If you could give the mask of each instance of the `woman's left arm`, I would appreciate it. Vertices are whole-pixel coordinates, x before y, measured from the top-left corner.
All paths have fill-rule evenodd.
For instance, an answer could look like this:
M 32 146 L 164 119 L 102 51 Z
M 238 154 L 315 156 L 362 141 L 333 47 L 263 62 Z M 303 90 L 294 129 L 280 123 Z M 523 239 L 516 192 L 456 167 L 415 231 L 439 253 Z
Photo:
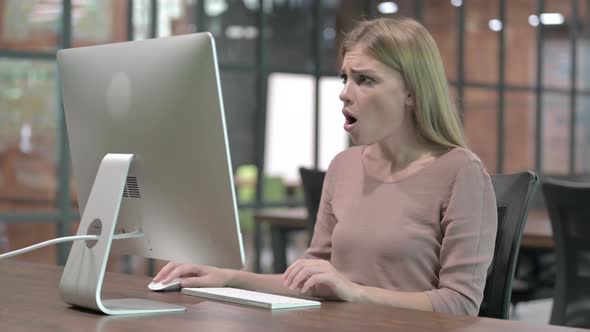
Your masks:
M 442 212 L 441 228 L 443 236 L 439 256 L 440 265 L 439 276 L 439 284 L 437 288 L 426 292 L 435 311 L 466 315 L 477 316 L 482 301 L 488 269 L 493 258 L 497 228 L 497 209 L 495 196 L 490 177 L 479 160 L 471 160 L 460 169 L 457 175 L 447 203 Z
M 434 311 L 427 294 L 423 292 L 401 292 L 388 290 L 376 287 L 365 286 L 357 284 L 351 281 L 334 268 L 328 260 L 314 259 L 300 259 L 290 266 L 283 275 L 285 286 L 292 290 L 298 290 L 304 295 L 345 301 L 359 303 L 369 303 L 382 304 L 391 306 L 428 311 Z

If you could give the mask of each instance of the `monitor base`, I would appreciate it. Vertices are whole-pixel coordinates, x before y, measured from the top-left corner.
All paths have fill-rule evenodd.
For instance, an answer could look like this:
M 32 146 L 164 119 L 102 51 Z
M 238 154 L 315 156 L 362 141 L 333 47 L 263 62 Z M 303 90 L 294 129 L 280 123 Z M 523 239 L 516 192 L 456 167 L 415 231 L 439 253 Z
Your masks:
M 76 306 L 101 312 L 110 315 L 122 315 L 182 311 L 185 307 L 144 299 L 101 299 L 101 290 L 111 246 L 114 234 L 126 180 L 133 158 L 133 154 L 112 154 L 108 153 L 103 159 L 100 165 L 92 188 L 76 235 L 99 235 L 99 240 L 77 241 L 73 244 L 60 281 L 60 295 L 66 303 Z
M 101 300 L 106 310 L 105 314 L 114 315 L 143 314 L 156 313 L 185 311 L 187 308 L 183 306 L 145 299 L 135 298 L 126 298 L 122 299 L 115 299 Z

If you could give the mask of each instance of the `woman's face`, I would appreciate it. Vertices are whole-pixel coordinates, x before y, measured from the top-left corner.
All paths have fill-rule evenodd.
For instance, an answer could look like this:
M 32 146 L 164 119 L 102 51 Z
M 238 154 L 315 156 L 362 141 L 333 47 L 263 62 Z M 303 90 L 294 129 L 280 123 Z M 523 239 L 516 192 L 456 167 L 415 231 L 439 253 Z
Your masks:
M 411 131 L 415 130 L 411 117 L 410 109 L 414 102 L 413 96 L 408 92 L 401 74 L 377 60 L 367 53 L 363 45 L 357 45 L 345 54 L 341 69 L 341 76 L 344 85 L 339 97 L 343 102 L 343 113 L 345 117 L 344 129 L 349 133 L 354 143 L 361 145 L 365 145 L 402 139 Z

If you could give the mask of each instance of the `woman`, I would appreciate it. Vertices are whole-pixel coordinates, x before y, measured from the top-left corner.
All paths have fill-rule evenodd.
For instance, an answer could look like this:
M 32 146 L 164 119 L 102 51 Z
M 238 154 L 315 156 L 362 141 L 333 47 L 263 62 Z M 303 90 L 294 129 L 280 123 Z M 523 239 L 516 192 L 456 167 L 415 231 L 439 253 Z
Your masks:
M 339 98 L 343 101 L 344 128 L 358 146 L 347 149 L 335 157 L 327 172 L 312 242 L 304 257 L 290 266 L 283 275 L 262 275 L 247 272 L 187 264 L 169 263 L 153 280 L 166 282 L 183 276 L 182 287 L 228 286 L 296 296 L 305 295 L 354 302 L 377 303 L 399 307 L 477 316 L 483 293 L 487 270 L 493 255 L 497 221 L 495 197 L 489 176 L 478 158 L 467 149 L 457 111 L 450 100 L 443 66 L 435 42 L 423 26 L 411 19 L 382 19 L 361 22 L 343 41 L 341 75 L 344 86 Z

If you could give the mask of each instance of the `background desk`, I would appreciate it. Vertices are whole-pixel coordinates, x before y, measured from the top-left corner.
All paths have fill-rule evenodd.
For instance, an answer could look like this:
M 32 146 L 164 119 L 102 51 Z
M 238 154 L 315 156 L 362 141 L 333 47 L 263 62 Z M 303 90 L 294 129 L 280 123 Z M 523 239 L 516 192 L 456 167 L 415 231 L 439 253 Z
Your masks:
M 107 316 L 71 308 L 60 299 L 58 289 L 62 268 L 50 265 L 43 265 L 10 261 L 0 261 L 0 331 L 159 331 L 170 330 L 175 332 L 186 331 L 374 331 L 437 331 L 498 331 L 507 332 L 538 331 L 575 331 L 574 329 L 483 318 L 463 317 L 380 306 L 332 302 L 324 302 L 321 308 L 279 311 L 272 312 L 267 310 L 202 300 L 196 297 L 184 296 L 179 293 L 157 293 L 146 290 L 149 278 L 110 273 L 105 277 L 104 294 L 122 297 L 141 297 L 190 306 L 186 312 L 179 313 L 120 317 Z

